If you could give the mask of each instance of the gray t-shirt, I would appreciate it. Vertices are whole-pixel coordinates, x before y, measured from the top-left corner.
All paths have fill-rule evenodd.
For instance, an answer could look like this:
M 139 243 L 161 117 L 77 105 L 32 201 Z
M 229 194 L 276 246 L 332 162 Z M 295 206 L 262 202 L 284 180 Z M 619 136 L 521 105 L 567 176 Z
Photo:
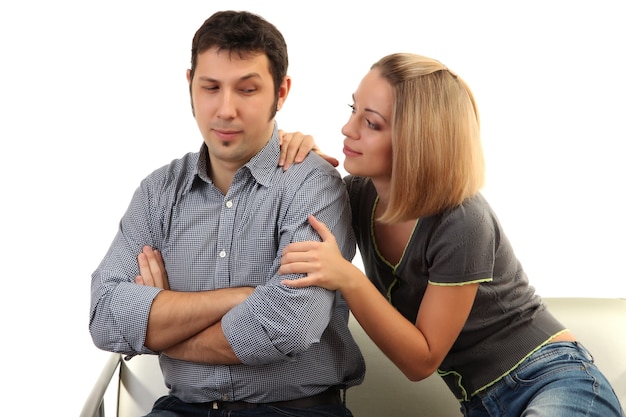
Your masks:
M 373 213 L 379 198 L 370 178 L 347 176 L 345 180 L 348 187 L 353 215 L 353 226 L 366 274 L 374 284 L 409 321 L 415 322 L 427 284 L 463 284 L 473 282 L 480 282 L 472 310 L 459 336 L 437 371 L 458 399 L 464 401 L 511 371 L 522 360 L 565 328 L 548 311 L 529 282 L 494 212 L 481 194 L 468 199 L 460 206 L 435 215 L 419 219 L 400 262 L 396 265 L 389 264 L 379 252 L 373 234 Z

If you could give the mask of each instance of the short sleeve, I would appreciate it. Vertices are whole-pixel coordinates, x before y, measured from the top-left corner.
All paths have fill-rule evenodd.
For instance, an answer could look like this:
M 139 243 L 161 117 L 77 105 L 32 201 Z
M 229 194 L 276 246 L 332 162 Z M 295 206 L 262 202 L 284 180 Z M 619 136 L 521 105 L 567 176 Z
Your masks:
M 482 199 L 474 198 L 468 200 L 461 205 L 444 213 L 438 226 L 433 232 L 431 241 L 426 254 L 429 267 L 429 282 L 436 284 L 460 284 L 472 282 L 491 281 L 493 276 L 496 242 L 496 222 L 490 214 L 488 206 L 481 204 Z

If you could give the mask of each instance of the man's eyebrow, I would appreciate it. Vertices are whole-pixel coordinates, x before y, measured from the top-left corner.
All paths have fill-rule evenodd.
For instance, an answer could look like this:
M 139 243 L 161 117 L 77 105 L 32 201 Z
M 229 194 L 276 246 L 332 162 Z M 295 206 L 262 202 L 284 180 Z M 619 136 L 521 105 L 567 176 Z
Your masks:
M 244 81 L 253 78 L 261 78 L 260 74 L 255 72 L 251 72 L 253 73 L 246 74 L 239 78 L 240 81 Z M 197 77 L 200 81 L 211 82 L 219 83 L 221 81 L 208 76 L 203 76 L 201 75 Z
M 376 114 L 380 117 L 386 122 L 388 123 L 388 122 L 384 116 L 379 112 L 373 109 L 367 108 L 362 109 L 366 112 L 370 112 Z M 355 102 L 355 98 L 353 93 L 352 96 L 353 102 Z

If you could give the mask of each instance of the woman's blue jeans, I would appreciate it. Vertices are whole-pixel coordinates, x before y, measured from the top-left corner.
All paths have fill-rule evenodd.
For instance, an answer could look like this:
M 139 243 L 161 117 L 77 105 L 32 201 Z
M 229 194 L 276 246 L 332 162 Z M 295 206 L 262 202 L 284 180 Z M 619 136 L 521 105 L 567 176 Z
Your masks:
M 533 417 L 537 416 L 548 417 L 625 417 L 624 411 L 621 407 L 617 396 L 607 379 L 596 366 L 590 353 L 579 342 L 554 342 L 546 345 L 526 359 L 512 372 L 492 386 L 472 397 L 469 401 L 461 403 L 461 409 L 465 417 L 491 417 L 502 416 L 511 417 L 518 416 Z

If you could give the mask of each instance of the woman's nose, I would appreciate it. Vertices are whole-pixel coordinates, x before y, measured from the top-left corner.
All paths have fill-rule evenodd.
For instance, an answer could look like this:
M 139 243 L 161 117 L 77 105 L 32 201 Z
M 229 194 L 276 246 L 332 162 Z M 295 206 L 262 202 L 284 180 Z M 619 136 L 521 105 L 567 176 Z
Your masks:
M 356 129 L 354 129 L 353 124 L 353 117 L 350 117 L 346 124 L 342 127 L 341 132 L 345 137 L 348 137 L 352 139 L 357 139 Z

